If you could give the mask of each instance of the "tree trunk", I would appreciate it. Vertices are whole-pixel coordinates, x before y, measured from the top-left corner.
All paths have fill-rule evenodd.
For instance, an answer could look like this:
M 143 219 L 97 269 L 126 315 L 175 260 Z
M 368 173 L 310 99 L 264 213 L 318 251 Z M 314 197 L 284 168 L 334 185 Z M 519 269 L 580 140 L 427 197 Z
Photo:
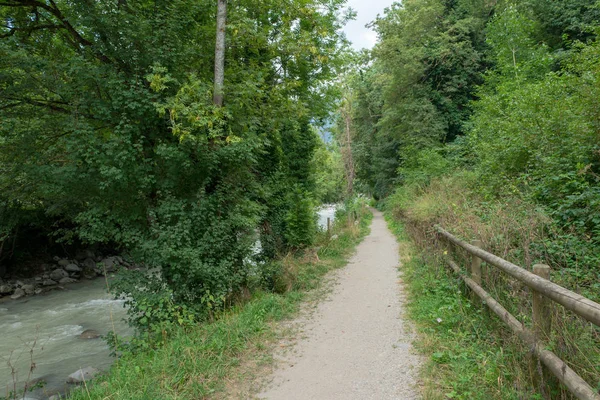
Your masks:
M 215 58 L 214 73 L 214 81 L 213 102 L 217 107 L 222 107 L 223 103 L 224 83 L 224 73 L 225 51 L 225 35 L 227 11 L 227 0 L 218 0 L 216 31 Z
M 351 128 L 352 110 L 352 106 L 349 99 L 347 99 L 342 112 L 345 124 L 345 143 L 342 150 L 347 181 L 347 192 L 350 197 L 353 193 L 353 183 L 355 176 L 355 170 L 352 152 L 352 141 Z

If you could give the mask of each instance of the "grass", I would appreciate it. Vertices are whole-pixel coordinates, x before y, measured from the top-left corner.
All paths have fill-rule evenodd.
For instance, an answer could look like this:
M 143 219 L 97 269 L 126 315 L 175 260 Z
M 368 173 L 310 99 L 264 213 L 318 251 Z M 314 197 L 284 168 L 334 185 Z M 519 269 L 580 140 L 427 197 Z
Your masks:
M 455 175 L 436 180 L 426 187 L 405 187 L 386 201 L 386 215 L 390 227 L 397 235 L 402 247 L 404 277 L 409 293 L 408 314 L 417 324 L 420 337 L 417 348 L 427 356 L 428 362 L 423 371 L 424 399 L 544 399 L 573 399 L 572 394 L 545 374 L 540 378 L 541 368 L 531 361 L 528 349 L 478 300 L 472 300 L 462 280 L 447 268 L 440 256 L 448 251 L 459 264 L 466 265 L 469 259 L 463 251 L 454 251 L 433 232 L 433 225 L 438 224 L 465 240 L 480 239 L 485 249 L 530 270 L 535 263 L 547 263 L 553 268 L 552 280 L 571 289 L 590 295 L 565 279 L 568 275 L 556 261 L 546 259 L 541 243 L 550 240 L 547 234 L 549 220 L 540 209 L 519 199 L 488 200 L 479 196 L 469 173 Z M 600 389 L 600 330 L 556 305 L 552 317 L 552 331 L 545 344 L 592 385 Z M 486 290 L 523 323 L 531 328 L 531 293 L 526 287 L 491 267 L 483 265 L 487 269 Z
M 470 301 L 459 279 L 433 259 L 420 252 L 408 235 L 403 224 L 390 218 L 388 213 L 388 224 L 399 240 L 402 261 L 403 281 L 408 291 L 407 315 L 415 322 L 418 336 L 415 346 L 427 358 L 422 370 L 422 394 L 424 399 L 510 399 L 535 398 L 532 393 L 524 398 L 520 382 L 510 371 L 514 362 L 518 362 L 512 350 L 506 350 L 506 344 L 497 331 L 504 329 L 499 322 L 489 316 L 483 307 Z
M 254 293 L 251 299 L 224 312 L 213 322 L 186 328 L 178 328 L 165 339 L 165 344 L 158 349 L 123 355 L 106 375 L 94 381 L 92 385 L 84 386 L 70 394 L 73 400 L 105 399 L 143 400 L 154 399 L 193 399 L 224 398 L 235 392 L 248 389 L 237 387 L 241 382 L 251 380 L 262 371 L 266 371 L 272 362 L 271 356 L 273 347 L 281 333 L 277 326 L 277 322 L 293 317 L 298 311 L 309 290 L 317 288 L 327 272 L 345 265 L 354 248 L 367 233 L 372 214 L 366 212 L 361 216 L 359 225 L 349 224 L 338 225 L 333 228 L 338 240 L 328 240 L 324 234 L 319 240 L 320 248 L 316 251 L 306 252 L 302 255 L 289 255 L 279 261 L 289 290 L 282 294 L 261 292 Z

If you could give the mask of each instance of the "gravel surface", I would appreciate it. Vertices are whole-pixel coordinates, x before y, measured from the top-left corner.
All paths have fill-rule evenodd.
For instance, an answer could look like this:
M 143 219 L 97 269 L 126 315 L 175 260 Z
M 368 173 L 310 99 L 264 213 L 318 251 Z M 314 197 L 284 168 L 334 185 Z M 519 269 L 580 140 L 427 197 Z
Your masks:
M 279 368 L 274 374 L 269 388 L 257 397 L 263 399 L 284 400 L 389 399 L 418 399 L 417 379 L 420 360 L 411 346 L 413 339 L 409 324 L 402 319 L 403 295 L 397 268 L 399 264 L 398 244 L 388 229 L 381 213 L 375 210 L 371 233 L 358 247 L 356 253 L 345 268 L 337 272 L 337 284 L 329 298 L 318 305 L 316 312 L 300 321 L 304 337 L 298 342 L 293 351 L 279 356 L 283 359 Z

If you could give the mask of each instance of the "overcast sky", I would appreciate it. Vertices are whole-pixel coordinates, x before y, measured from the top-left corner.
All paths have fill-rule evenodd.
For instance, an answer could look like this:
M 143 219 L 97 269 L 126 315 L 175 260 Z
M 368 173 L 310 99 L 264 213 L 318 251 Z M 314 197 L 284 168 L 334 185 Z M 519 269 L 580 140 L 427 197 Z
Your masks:
M 375 32 L 369 29 L 365 28 L 365 25 L 374 20 L 378 14 L 383 14 L 384 8 L 389 6 L 395 1 L 391 0 L 349 0 L 347 5 L 357 12 L 357 19 L 349 22 L 344 30 L 348 39 L 352 42 L 355 49 L 368 48 L 370 49 L 376 42 L 377 36 Z

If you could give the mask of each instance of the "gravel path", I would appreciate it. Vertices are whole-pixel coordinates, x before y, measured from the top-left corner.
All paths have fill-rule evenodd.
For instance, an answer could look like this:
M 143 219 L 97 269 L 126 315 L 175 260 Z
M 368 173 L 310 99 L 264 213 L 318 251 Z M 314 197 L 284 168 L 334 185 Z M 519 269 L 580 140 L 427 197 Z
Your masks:
M 402 318 L 403 296 L 397 269 L 399 264 L 398 245 L 394 237 L 389 231 L 381 213 L 375 211 L 370 235 L 358 246 L 357 251 L 345 268 L 337 272 L 337 284 L 329 298 L 321 303 L 314 314 L 301 321 L 304 338 L 298 343 L 293 352 L 283 355 L 283 365 L 274 374 L 270 388 L 258 396 L 262 399 L 280 400 L 393 399 L 418 399 L 416 388 L 419 360 L 412 349 L 411 343 L 413 339 L 410 328 Z

